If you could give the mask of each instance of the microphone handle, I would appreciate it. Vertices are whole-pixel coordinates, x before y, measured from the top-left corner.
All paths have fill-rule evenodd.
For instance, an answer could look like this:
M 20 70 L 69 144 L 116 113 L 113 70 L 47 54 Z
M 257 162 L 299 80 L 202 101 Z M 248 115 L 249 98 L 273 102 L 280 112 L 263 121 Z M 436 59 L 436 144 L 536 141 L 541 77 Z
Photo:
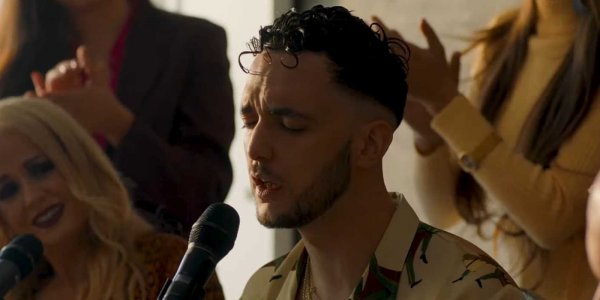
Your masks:
M 204 286 L 202 286 L 198 284 L 196 284 L 188 300 L 204 300 L 205 296 Z
M 208 281 L 215 269 L 215 264 L 210 257 L 210 254 L 201 247 L 190 247 L 182 260 L 178 269 L 165 292 L 161 300 L 193 300 L 202 299 L 204 286 Z
M 10 289 L 11 289 L 21 280 L 19 268 L 12 262 L 8 260 L 0 259 L 0 299 L 3 299 Z
M 200 286 L 201 285 L 196 284 L 193 289 L 189 297 L 187 298 L 190 300 L 203 300 L 205 296 L 205 294 L 204 287 Z M 168 277 L 165 281 L 158 295 L 157 300 L 166 300 L 165 296 L 170 287 L 173 282 L 172 278 Z M 1 297 L 0 300 L 4 300 Z
M 199 286 L 200 285 L 196 285 L 193 290 L 191 294 L 188 298 L 188 300 L 204 300 L 205 294 L 204 288 Z M 157 300 L 166 300 L 165 296 L 166 292 L 169 288 L 172 282 L 172 278 L 167 278 L 167 279 L 161 289 L 157 298 Z M 0 300 L 5 300 L 1 298 L 0 298 Z
M 178 273 L 170 283 L 168 288 L 166 290 L 165 294 L 161 300 L 188 300 L 192 299 L 192 292 L 198 289 L 197 284 L 192 283 L 193 278 L 184 275 L 179 274 Z M 189 285 L 193 284 L 193 286 Z
M 162 287 L 158 295 L 157 300 L 162 300 L 164 297 L 172 281 L 173 280 L 169 277 L 168 277 Z M 4 300 L 2 299 L 0 299 L 0 300 Z

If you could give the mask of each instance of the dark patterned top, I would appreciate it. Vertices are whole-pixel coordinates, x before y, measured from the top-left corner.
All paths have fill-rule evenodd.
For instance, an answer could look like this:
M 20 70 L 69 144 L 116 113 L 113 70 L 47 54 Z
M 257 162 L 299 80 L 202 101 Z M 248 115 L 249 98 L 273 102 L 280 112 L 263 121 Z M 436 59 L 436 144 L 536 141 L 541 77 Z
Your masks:
M 180 262 L 187 249 L 187 242 L 182 238 L 176 235 L 161 233 L 154 233 L 140 239 L 136 244 L 139 254 L 147 273 L 146 278 L 146 291 L 148 300 L 156 300 L 163 285 L 167 278 L 172 278 L 176 272 Z M 224 295 L 216 274 L 213 274 L 205 286 L 205 300 L 224 300 Z M 139 295 L 136 295 L 135 299 L 141 299 Z

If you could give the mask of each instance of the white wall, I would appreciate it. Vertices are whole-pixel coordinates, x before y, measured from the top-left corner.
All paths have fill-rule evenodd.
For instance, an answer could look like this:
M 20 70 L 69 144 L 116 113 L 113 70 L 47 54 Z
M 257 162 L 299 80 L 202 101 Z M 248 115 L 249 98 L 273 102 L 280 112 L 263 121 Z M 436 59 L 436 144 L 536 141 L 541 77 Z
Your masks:
M 234 207 L 240 215 L 241 221 L 239 233 L 233 250 L 219 263 L 217 271 L 227 299 L 238 299 L 246 282 L 254 271 L 275 257 L 275 232 L 264 228 L 256 221 L 254 203 L 249 186 L 243 147 L 239 129 L 230 150 L 230 155 L 234 169 L 234 180 L 226 202 Z M 170 10 L 183 12 L 185 14 L 205 18 L 225 28 L 228 36 L 228 54 L 230 62 L 230 76 L 232 80 L 236 105 L 236 124 L 240 125 L 238 114 L 240 98 L 246 76 L 238 67 L 237 58 L 240 52 L 247 49 L 245 44 L 251 37 L 256 35 L 261 25 L 265 25 L 273 21 L 273 0 L 254 0 L 250 1 L 234 0 L 220 0 L 216 1 L 200 0 L 153 0 L 156 4 Z

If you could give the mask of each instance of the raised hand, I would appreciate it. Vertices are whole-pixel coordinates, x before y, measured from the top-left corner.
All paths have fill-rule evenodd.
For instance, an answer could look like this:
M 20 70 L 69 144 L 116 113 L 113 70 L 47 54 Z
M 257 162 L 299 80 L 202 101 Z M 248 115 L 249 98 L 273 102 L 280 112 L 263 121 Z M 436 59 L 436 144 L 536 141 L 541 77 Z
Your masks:
M 91 133 L 104 135 L 114 145 L 118 145 L 122 138 L 128 131 L 133 121 L 134 116 L 126 107 L 121 104 L 112 91 L 109 85 L 110 76 L 108 64 L 104 61 L 93 58 L 84 46 L 78 48 L 76 60 L 67 61 L 59 64 L 44 76 L 37 72 L 32 73 L 32 79 L 37 96 L 46 98 L 60 106 L 68 112 L 85 128 Z
M 373 16 L 373 21 L 379 24 L 386 32 L 388 36 L 401 39 L 409 45 L 411 52 L 411 56 L 409 62 L 409 72 L 408 77 L 409 93 L 414 100 L 422 104 L 432 115 L 436 114 L 448 104 L 452 98 L 459 94 L 458 89 L 458 82 L 460 67 L 460 53 L 454 52 L 449 62 L 446 58 L 445 49 L 434 30 L 425 19 L 421 21 L 420 28 L 427 41 L 428 48 L 421 48 L 406 40 L 395 30 L 388 28 L 382 20 Z

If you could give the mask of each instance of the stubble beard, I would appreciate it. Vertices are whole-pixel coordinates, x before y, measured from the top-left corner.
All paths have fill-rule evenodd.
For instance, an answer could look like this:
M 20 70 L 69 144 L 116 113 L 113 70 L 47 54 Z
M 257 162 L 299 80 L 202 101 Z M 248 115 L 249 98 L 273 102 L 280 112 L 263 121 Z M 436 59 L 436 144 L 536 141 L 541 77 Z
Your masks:
M 318 177 L 293 200 L 292 209 L 279 215 L 271 215 L 267 213 L 261 215 L 257 213 L 257 218 L 262 225 L 269 228 L 299 228 L 310 223 L 328 211 L 342 194 L 347 190 L 351 178 L 350 155 L 350 144 L 348 141 L 340 150 L 333 160 L 322 169 Z

